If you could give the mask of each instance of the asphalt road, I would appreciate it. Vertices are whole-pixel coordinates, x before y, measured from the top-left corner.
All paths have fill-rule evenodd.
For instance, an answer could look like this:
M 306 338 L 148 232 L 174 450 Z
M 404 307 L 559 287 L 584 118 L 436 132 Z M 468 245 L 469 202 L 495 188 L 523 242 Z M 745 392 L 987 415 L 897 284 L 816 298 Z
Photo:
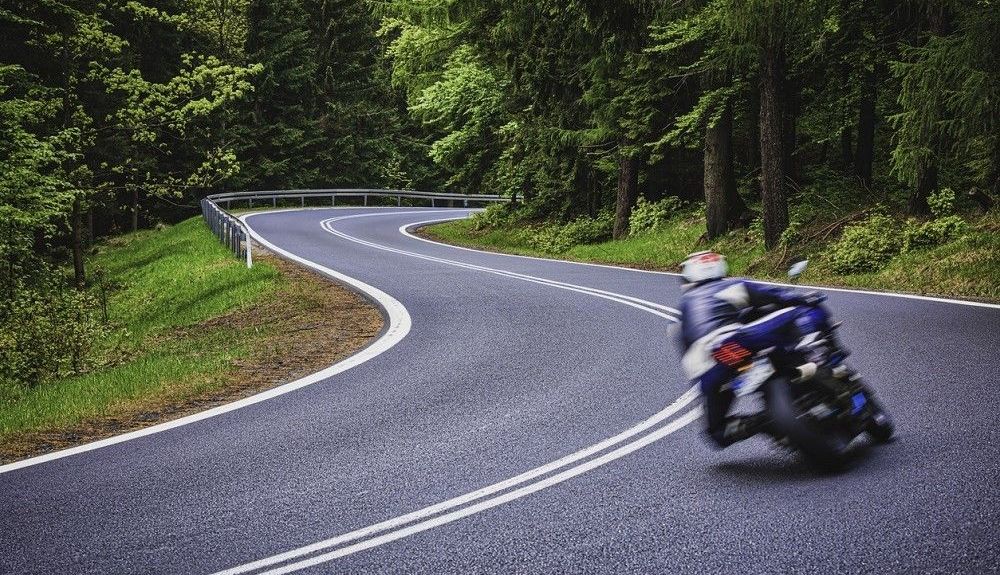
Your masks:
M 821 476 L 757 439 L 715 453 L 701 440 L 697 406 L 679 372 L 678 352 L 667 338 L 670 310 L 679 298 L 679 281 L 667 275 L 481 253 L 428 243 L 399 233 L 402 225 L 453 215 L 439 211 L 338 209 L 256 214 L 248 222 L 264 239 L 289 253 L 372 285 L 402 303 L 411 324 L 409 334 L 378 356 L 333 377 L 253 405 L 140 438 L 18 469 L 0 470 L 0 573 L 160 573 L 269 572 L 346 573 L 988 573 L 1000 570 L 1000 429 L 997 342 L 1000 338 L 1000 309 L 848 292 L 830 292 L 829 300 L 857 366 L 896 417 L 899 435 L 894 444 L 869 449 L 849 471 Z

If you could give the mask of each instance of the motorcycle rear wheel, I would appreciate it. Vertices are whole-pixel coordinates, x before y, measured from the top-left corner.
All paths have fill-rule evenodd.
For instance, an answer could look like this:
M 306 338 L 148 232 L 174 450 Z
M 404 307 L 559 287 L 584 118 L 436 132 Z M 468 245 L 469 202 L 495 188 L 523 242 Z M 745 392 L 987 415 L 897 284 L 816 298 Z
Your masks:
M 777 376 L 765 383 L 765 399 L 772 418 L 773 432 L 781 437 L 785 435 L 811 465 L 826 470 L 835 470 L 844 466 L 847 461 L 848 448 L 851 438 L 841 433 L 821 429 L 812 418 L 798 407 L 792 394 L 789 381 L 785 377 Z

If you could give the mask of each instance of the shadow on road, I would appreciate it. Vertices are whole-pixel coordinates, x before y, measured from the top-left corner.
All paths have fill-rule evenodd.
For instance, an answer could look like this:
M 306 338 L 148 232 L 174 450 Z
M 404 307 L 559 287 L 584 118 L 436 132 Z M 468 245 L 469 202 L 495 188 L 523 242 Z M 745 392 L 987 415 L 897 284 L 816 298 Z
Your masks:
M 777 453 L 756 456 L 722 462 L 711 466 L 709 470 L 710 474 L 724 480 L 727 483 L 772 485 L 784 483 L 805 482 L 814 480 L 820 475 L 798 457 Z
M 823 470 L 810 466 L 800 455 L 784 453 L 775 450 L 748 455 L 738 459 L 730 459 L 709 467 L 710 475 L 723 479 L 728 483 L 771 485 L 811 481 L 863 472 L 878 461 L 880 449 L 866 440 L 860 440 L 852 447 L 850 459 L 844 467 L 835 471 Z

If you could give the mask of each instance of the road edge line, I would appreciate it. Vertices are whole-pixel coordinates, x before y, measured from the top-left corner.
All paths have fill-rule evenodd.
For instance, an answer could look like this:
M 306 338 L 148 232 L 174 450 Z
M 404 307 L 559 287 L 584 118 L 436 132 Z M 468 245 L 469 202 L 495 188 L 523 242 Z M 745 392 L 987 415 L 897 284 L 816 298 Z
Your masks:
M 495 494 L 528 482 L 526 486 L 513 490 L 520 493 L 535 484 L 547 481 L 539 478 L 569 465 L 574 465 L 569 470 L 556 474 L 560 476 L 577 468 L 592 469 L 587 461 L 579 463 L 624 441 L 630 442 L 612 452 L 630 453 L 639 447 L 627 450 L 631 445 L 642 443 L 645 437 L 629 440 L 676 414 L 697 398 L 699 393 L 696 387 L 690 387 L 687 391 L 658 413 L 610 438 L 504 480 L 423 508 L 358 529 L 283 552 L 218 571 L 213 575 L 238 575 L 269 568 L 303 556 L 333 548 L 386 531 L 390 533 L 348 546 L 348 548 L 364 548 L 368 541 L 392 537 L 394 533 L 407 531 L 416 525 L 432 524 L 443 511 L 445 516 L 452 516 L 463 511 L 448 511 L 487 497 L 486 501 L 469 506 L 473 507 L 507 496 Z M 358 238 L 332 228 L 335 222 L 357 218 L 379 216 L 384 214 L 358 213 L 323 219 L 320 223 L 321 228 L 332 235 L 351 242 L 396 254 L 471 270 L 501 275 L 514 279 L 580 293 L 612 301 L 642 310 L 672 322 L 678 322 L 677 318 L 663 312 L 667 310 L 677 313 L 673 308 L 617 293 L 459 261 L 404 250 Z M 408 226 L 420 226 L 422 221 L 397 228 L 401 232 Z M 690 411 L 678 419 L 692 417 Z M 273 572 L 280 573 L 286 567 L 279 567 Z M 405 215 L 423 212 L 396 212 Z M 599 456 L 594 459 L 601 460 L 606 456 Z M 655 436 L 657 430 L 648 433 Z
M 618 265 L 531 256 L 484 250 L 442 242 L 419 236 L 411 232 L 411 228 L 468 218 L 468 214 L 462 217 L 436 219 L 408 226 L 406 230 L 401 230 L 403 234 L 414 239 L 428 243 L 460 250 L 540 261 L 557 262 L 569 264 L 668 276 L 679 277 L 679 273 L 656 270 L 649 270 Z M 802 288 L 818 290 L 881 296 L 909 299 L 1000 310 L 1000 304 L 934 296 L 884 291 L 879 291 L 804 284 L 792 284 L 749 278 L 753 282 L 784 287 Z
M 375 287 L 290 253 L 264 240 L 245 220 L 250 217 L 271 212 L 254 212 L 240 218 L 247 227 L 255 241 L 288 259 L 309 268 L 364 294 L 378 305 L 387 319 L 387 324 L 379 338 L 359 351 L 319 371 L 293 381 L 235 401 L 218 406 L 177 419 L 77 446 L 17 461 L 0 466 L 0 474 L 3 474 L 145 437 L 194 423 L 262 402 L 311 385 L 371 360 L 399 343 L 410 332 L 412 321 L 406 308 L 396 299 Z
M 624 442 L 624 447 L 641 440 L 645 436 L 656 432 L 659 426 L 681 412 L 697 399 L 699 392 L 695 387 L 691 387 L 664 409 L 636 425 L 602 441 L 521 473 L 515 476 L 455 497 L 345 533 L 274 555 L 256 560 L 216 572 L 212 575 L 240 575 L 267 568 L 318 552 L 333 548 L 340 549 L 347 543 L 368 538 L 379 533 L 398 531 L 415 522 L 423 523 L 452 510 L 483 499 L 494 499 L 507 490 L 525 484 L 531 485 L 544 480 L 545 476 L 568 466 L 572 469 L 586 463 L 590 458 Z M 686 417 L 686 413 L 676 419 Z

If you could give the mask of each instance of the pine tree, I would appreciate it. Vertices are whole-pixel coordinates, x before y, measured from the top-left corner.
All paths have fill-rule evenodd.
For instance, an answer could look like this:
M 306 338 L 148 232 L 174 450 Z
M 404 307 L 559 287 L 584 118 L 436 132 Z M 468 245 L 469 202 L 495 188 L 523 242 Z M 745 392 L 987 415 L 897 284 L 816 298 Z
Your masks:
M 913 43 L 903 47 L 899 61 L 892 63 L 893 74 L 901 82 L 897 101 L 901 110 L 891 118 L 895 131 L 892 155 L 893 170 L 900 180 L 912 186 L 908 204 L 909 212 L 919 214 L 928 212 L 927 198 L 944 177 L 944 185 L 969 188 L 984 208 L 993 204 L 988 194 L 1000 192 L 1000 114 L 997 104 L 1000 99 L 1000 38 L 996 32 L 1000 19 L 996 10 L 988 3 L 929 1 L 924 5 L 921 21 L 924 28 Z
M 761 169 L 760 182 L 765 246 L 769 249 L 775 247 L 789 222 L 787 181 L 791 176 L 793 146 L 795 141 L 795 114 L 798 107 L 799 94 L 789 83 L 788 73 L 789 51 L 807 48 L 818 35 L 830 7 L 822 0 L 800 3 L 785 2 L 780 0 L 758 0 L 748 1 L 724 0 L 718 4 L 723 28 L 730 43 L 751 45 L 758 55 L 759 112 L 758 116 Z
M 737 191 L 734 169 L 733 146 L 733 109 L 737 98 L 746 96 L 747 76 L 753 74 L 755 61 L 747 49 L 727 41 L 723 16 L 717 3 L 708 3 L 691 9 L 664 14 L 667 21 L 653 27 L 651 53 L 655 58 L 665 59 L 672 75 L 697 77 L 700 96 L 691 110 L 676 118 L 672 129 L 657 144 L 690 144 L 701 139 L 703 154 L 703 190 L 706 207 L 706 237 L 712 239 L 741 224 L 746 218 L 747 206 Z
M 401 124 L 397 113 L 400 101 L 389 85 L 388 69 L 380 57 L 381 46 L 376 34 L 375 20 L 365 0 L 315 0 L 307 4 L 313 26 L 311 33 L 316 52 L 316 91 L 313 106 L 321 136 L 312 152 L 321 164 L 319 184 L 363 187 L 393 184 L 393 168 L 398 168 L 401 161 L 393 140 Z
M 247 60 L 263 65 L 252 100 L 252 111 L 247 123 L 243 146 L 247 169 L 242 178 L 248 186 L 260 189 L 275 189 L 304 187 L 319 180 L 317 162 L 309 153 L 318 147 L 322 134 L 314 113 L 317 100 L 317 61 L 309 27 L 309 14 L 299 0 L 252 0 L 248 9 Z

